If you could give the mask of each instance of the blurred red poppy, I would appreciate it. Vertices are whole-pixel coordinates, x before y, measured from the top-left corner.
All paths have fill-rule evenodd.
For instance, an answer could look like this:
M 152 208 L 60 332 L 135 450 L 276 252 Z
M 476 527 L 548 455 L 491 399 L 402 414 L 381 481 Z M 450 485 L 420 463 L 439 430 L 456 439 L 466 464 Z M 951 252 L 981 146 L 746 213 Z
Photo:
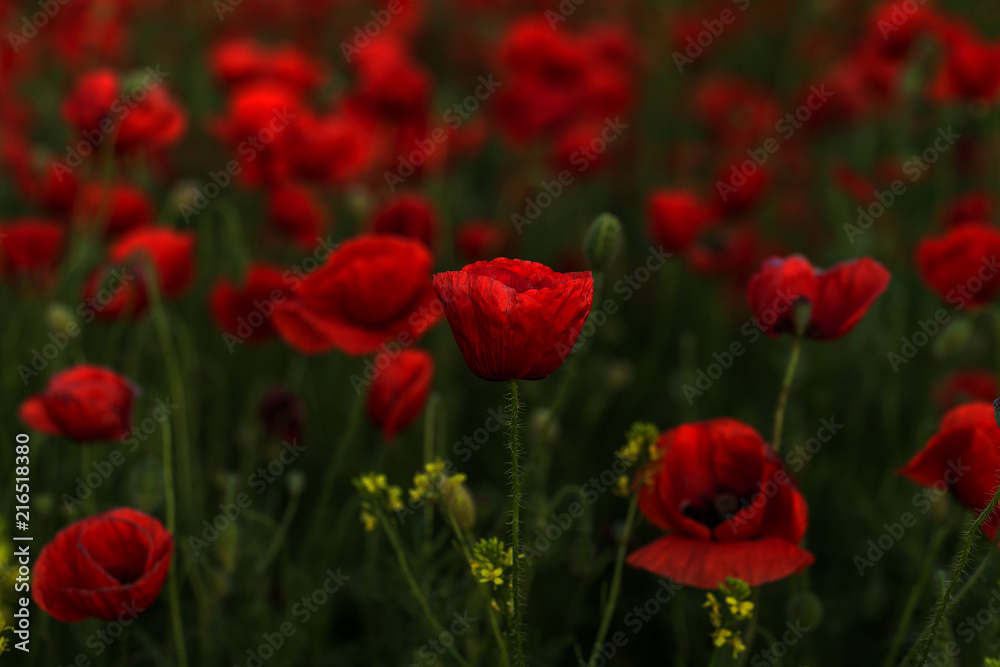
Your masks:
M 52 376 L 43 392 L 24 400 L 19 409 L 20 419 L 27 425 L 44 433 L 63 436 L 80 442 L 116 440 L 127 434 L 131 429 L 133 403 L 138 392 L 129 380 L 106 368 L 84 364 L 75 366 Z
M 844 335 L 857 324 L 877 298 L 888 286 L 890 274 L 882 265 L 868 257 L 838 264 L 826 270 L 815 269 L 803 256 L 794 255 L 784 259 L 773 257 L 765 261 L 759 271 L 751 277 L 747 290 L 748 301 L 758 326 L 771 337 L 794 333 L 794 304 L 801 299 L 811 303 L 811 315 L 804 331 L 805 337 L 822 340 L 834 339 Z
M 915 260 L 918 271 L 928 287 L 940 297 L 958 309 L 967 306 L 978 306 L 990 303 L 1000 287 L 1000 262 L 997 257 L 1000 252 L 1000 231 L 984 223 L 968 223 L 948 230 L 942 237 L 924 237 L 917 246 Z
M 23 278 L 45 281 L 56 269 L 64 248 L 65 230 L 60 224 L 44 220 L 19 219 L 0 224 L 0 276 Z
M 627 563 L 687 586 L 713 590 L 728 577 L 737 577 L 754 586 L 782 579 L 811 565 L 815 558 L 799 546 L 807 530 L 808 516 L 806 501 L 774 452 L 753 428 L 733 419 L 716 419 L 677 427 L 661 435 L 656 446 L 662 457 L 639 474 L 639 507 L 649 521 L 670 534 L 630 554 Z
M 393 234 L 416 239 L 432 250 L 435 246 L 438 225 L 433 205 L 425 198 L 415 194 L 402 194 L 387 202 L 375 212 L 372 225 L 375 234 Z
M 992 371 L 975 369 L 969 369 L 956 372 L 947 377 L 937 388 L 934 393 L 935 401 L 942 409 L 950 409 L 960 404 L 976 401 L 986 401 L 991 402 L 998 394 L 998 387 L 996 374 Z
M 485 220 L 474 220 L 458 224 L 455 230 L 455 243 L 456 251 L 465 258 L 471 260 L 480 260 L 491 259 L 501 254 L 508 246 L 510 239 L 510 235 L 507 227 Z
M 42 550 L 34 567 L 32 593 L 37 605 L 57 620 L 68 623 L 94 618 L 110 621 L 131 618 L 148 608 L 157 598 L 169 572 L 174 545 L 172 537 L 157 519 L 137 510 L 120 508 L 76 522 L 61 531 Z
M 287 299 L 291 286 L 291 281 L 283 278 L 283 272 L 279 269 L 265 265 L 254 265 L 249 268 L 244 284 L 237 286 L 226 280 L 219 281 L 211 291 L 210 302 L 213 317 L 223 330 L 240 341 L 259 342 L 267 339 L 274 335 L 275 331 L 270 318 L 278 304 Z M 232 352 L 231 342 L 227 342 Z
M 898 473 L 919 485 L 941 491 L 950 490 L 961 503 L 972 511 L 983 511 L 992 498 L 998 485 L 997 472 L 1000 468 L 1000 431 L 997 427 L 993 405 L 986 402 L 976 402 L 954 408 L 943 417 L 938 430 L 927 443 Z M 985 535 L 992 539 L 1000 522 L 1000 506 L 984 522 L 981 527 Z
M 657 190 L 650 194 L 647 203 L 647 217 L 649 233 L 653 240 L 662 244 L 666 251 L 683 252 L 688 249 L 701 233 L 715 222 L 715 216 L 710 206 L 702 202 L 692 193 L 686 190 Z
M 88 184 L 81 191 L 79 215 L 92 224 L 99 224 L 107 237 L 118 236 L 151 223 L 154 215 L 151 202 L 145 193 L 138 188 L 128 184 L 114 184 L 109 189 L 100 184 Z
M 367 400 L 367 413 L 372 423 L 381 430 L 384 439 L 390 443 L 397 432 L 406 428 L 415 420 L 425 405 L 430 390 L 434 368 L 434 363 L 430 354 L 421 350 L 404 350 L 377 374 L 371 383 Z
M 434 276 L 434 288 L 444 307 L 449 324 L 468 367 L 479 378 L 496 381 L 519 379 L 535 380 L 548 377 L 562 365 L 576 343 L 591 309 L 593 297 L 593 279 L 590 272 L 559 273 L 541 264 L 514 259 L 499 258 L 470 264 L 459 271 L 439 273 Z
M 268 195 L 267 212 L 267 219 L 271 227 L 278 230 L 292 240 L 304 251 L 313 248 L 326 225 L 327 214 L 316 197 L 307 188 L 296 185 L 284 185 L 272 189 Z
M 394 339 L 401 345 L 411 344 L 439 320 L 442 311 L 432 306 L 436 300 L 430 278 L 432 255 L 422 243 L 401 237 L 365 235 L 345 242 L 330 256 L 326 263 L 294 287 L 289 300 L 277 306 L 272 321 L 279 334 L 288 344 L 305 353 L 319 353 L 335 348 L 354 356 L 365 355 Z
M 189 232 L 179 232 L 165 227 L 143 227 L 119 238 L 108 251 L 108 262 L 92 271 L 85 281 L 83 287 L 84 300 L 97 318 L 108 320 L 128 315 L 135 316 L 144 313 L 148 306 L 147 280 L 145 260 L 150 262 L 156 272 L 160 293 L 163 298 L 179 297 L 191 286 L 194 273 L 193 255 L 195 236 Z

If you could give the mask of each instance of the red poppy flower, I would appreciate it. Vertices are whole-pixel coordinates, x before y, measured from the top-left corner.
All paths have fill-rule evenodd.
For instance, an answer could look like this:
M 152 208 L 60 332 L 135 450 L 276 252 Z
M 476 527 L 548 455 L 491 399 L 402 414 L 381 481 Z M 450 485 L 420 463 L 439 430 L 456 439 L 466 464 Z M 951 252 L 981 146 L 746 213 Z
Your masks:
M 888 285 L 891 274 L 881 265 L 868 257 L 838 264 L 826 270 L 815 269 L 803 256 L 794 255 L 785 259 L 773 257 L 765 261 L 760 270 L 751 277 L 747 291 L 748 301 L 758 326 L 773 338 L 785 333 L 794 333 L 793 306 L 796 301 L 805 300 L 812 304 L 811 317 L 805 329 L 805 336 L 813 339 L 826 340 L 838 338 L 854 327 Z
M 63 250 L 65 234 L 64 228 L 54 222 L 24 219 L 11 221 L 0 226 L 0 276 L 37 277 L 46 277 L 55 271 Z
M 997 259 L 1000 248 L 1000 231 L 984 223 L 969 223 L 949 230 L 941 237 L 925 237 L 917 246 L 915 259 L 918 271 L 927 286 L 940 297 L 960 309 L 966 305 L 977 306 L 990 303 L 1000 287 L 1000 264 Z
M 111 320 L 127 315 L 137 316 L 145 312 L 149 302 L 146 287 L 145 262 L 140 260 L 144 255 L 155 268 L 161 296 L 167 298 L 180 296 L 187 290 L 193 279 L 193 251 L 195 240 L 194 234 L 160 227 L 144 227 L 122 236 L 109 248 L 109 262 L 90 273 L 83 286 L 84 299 L 94 316 L 100 319 Z
M 309 250 L 315 245 L 321 232 L 325 227 L 326 213 L 317 198 L 306 188 L 294 185 L 285 185 L 271 190 L 268 197 L 267 210 L 267 219 L 271 226 L 289 237 L 302 249 Z
M 89 365 L 78 365 L 58 373 L 51 378 L 43 392 L 24 401 L 19 408 L 20 419 L 28 426 L 48 434 L 59 435 L 82 442 L 91 441 L 105 441 L 119 439 L 130 431 L 132 422 L 132 409 L 137 390 L 127 379 L 105 368 Z
M 372 423 L 382 431 L 383 438 L 390 443 L 397 432 L 406 428 L 415 420 L 425 405 L 430 390 L 434 367 L 433 359 L 427 352 L 420 350 L 404 350 L 383 369 L 371 382 L 367 402 L 367 413 Z
M 945 59 L 937 75 L 931 84 L 930 93 L 933 98 L 946 101 L 966 101 L 989 102 L 995 100 L 1000 90 L 1000 46 L 982 41 L 973 34 L 954 34 L 948 41 Z
M 238 287 L 225 280 L 221 281 L 213 288 L 210 298 L 212 313 L 219 326 L 226 332 L 242 341 L 259 342 L 272 336 L 275 332 L 270 319 L 277 305 L 287 298 L 291 285 L 283 278 L 282 271 L 265 265 L 250 266 L 245 283 Z
M 402 194 L 387 202 L 375 212 L 372 225 L 375 234 L 394 234 L 415 239 L 421 242 L 426 246 L 433 249 L 437 232 L 437 222 L 435 213 L 431 203 L 421 196 L 413 194 Z
M 358 178 L 367 169 L 372 158 L 372 131 L 366 124 L 357 118 L 332 114 L 321 116 L 303 111 L 287 129 L 287 141 L 283 151 L 284 169 L 290 177 L 323 183 L 339 184 Z
M 172 537 L 157 519 L 134 509 L 120 508 L 76 522 L 61 531 L 42 549 L 34 568 L 32 593 L 36 604 L 54 618 L 63 622 L 76 622 L 89 618 L 120 620 L 145 610 L 156 600 L 169 572 L 174 545 Z
M 938 430 L 927 443 L 898 473 L 919 485 L 941 491 L 949 489 L 962 504 L 974 511 L 983 511 L 997 489 L 997 472 L 1000 468 L 1000 431 L 997 427 L 993 406 L 985 402 L 977 402 L 956 407 L 944 416 Z M 992 539 L 1000 522 L 1000 507 L 980 526 L 986 536 Z
M 106 236 L 111 237 L 117 236 L 151 223 L 154 215 L 151 202 L 142 190 L 127 184 L 119 184 L 106 188 L 98 183 L 84 186 L 80 202 L 80 215 L 90 222 L 95 223 L 99 222 L 104 230 Z
M 310 274 L 293 289 L 290 299 L 277 307 L 272 322 L 284 340 L 303 353 L 317 353 L 336 348 L 350 355 L 359 356 L 375 351 L 384 343 L 396 339 L 402 344 L 408 344 L 425 333 L 440 318 L 441 310 L 433 307 L 435 298 L 430 279 L 432 256 L 425 246 L 414 240 L 400 237 L 365 235 L 345 242 L 330 256 L 325 265 Z
M 948 410 L 960 404 L 976 401 L 986 401 L 991 402 L 998 394 L 997 378 L 994 372 L 988 370 L 968 369 L 969 370 L 958 371 L 949 376 L 934 392 L 935 402 L 943 409 Z
M 649 233 L 653 240 L 663 245 L 665 250 L 675 252 L 682 252 L 688 249 L 701 233 L 714 222 L 714 215 L 710 207 L 704 204 L 691 192 L 684 190 L 657 190 L 650 194 L 647 204 L 647 217 Z
M 993 216 L 993 202 L 991 197 L 988 193 L 980 191 L 974 191 L 957 198 L 949 204 L 944 214 L 944 227 L 952 227 L 991 220 Z
M 136 85 L 125 89 L 122 78 L 113 70 L 102 69 L 84 73 L 77 80 L 72 91 L 63 104 L 63 114 L 67 121 L 79 129 L 86 140 L 95 147 L 112 138 L 117 152 L 125 152 L 137 149 L 155 150 L 174 144 L 186 129 L 187 120 L 184 112 L 163 86 L 162 81 L 155 72 L 139 73 Z
M 490 221 L 481 220 L 462 223 L 457 226 L 455 232 L 455 243 L 456 251 L 464 257 L 471 260 L 479 260 L 490 259 L 502 253 L 504 249 L 508 247 L 510 236 L 507 226 L 496 224 Z
M 439 273 L 434 276 L 434 288 L 444 307 L 449 324 L 468 367 L 479 378 L 496 381 L 519 379 L 536 380 L 548 377 L 561 366 L 577 341 L 591 309 L 593 297 L 593 279 L 590 272 L 559 273 L 542 264 L 514 259 L 499 258 L 470 264 L 459 271 Z
M 628 564 L 688 586 L 714 590 L 727 577 L 737 577 L 754 586 L 782 579 L 812 564 L 814 557 L 799 546 L 807 527 L 807 506 L 792 477 L 788 474 L 779 458 L 754 429 L 734 419 L 717 419 L 677 427 L 661 435 L 656 445 L 662 457 L 640 475 L 639 508 L 654 525 L 671 533 L 629 555 Z

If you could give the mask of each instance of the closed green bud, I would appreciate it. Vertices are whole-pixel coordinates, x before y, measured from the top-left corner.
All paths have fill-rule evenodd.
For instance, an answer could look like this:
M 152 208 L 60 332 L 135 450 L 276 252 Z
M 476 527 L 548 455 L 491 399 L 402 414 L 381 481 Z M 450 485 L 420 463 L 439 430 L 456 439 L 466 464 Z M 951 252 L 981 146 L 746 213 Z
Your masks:
M 584 249 L 592 271 L 604 271 L 616 257 L 620 249 L 622 233 L 621 224 L 616 217 L 608 213 L 604 213 L 597 217 L 591 225 L 585 240 Z
M 77 321 L 72 310 L 62 303 L 56 302 L 51 304 L 46 308 L 45 315 L 46 323 L 53 332 L 66 332 L 71 325 L 76 326 Z
M 821 622 L 824 610 L 822 602 L 816 595 L 810 592 L 793 594 L 787 604 L 786 613 L 787 619 L 793 623 L 799 621 L 803 627 L 809 630 L 815 629 Z
M 298 470 L 291 470 L 286 477 L 286 481 L 289 493 L 293 496 L 297 497 L 301 495 L 306 485 L 306 478 L 305 474 Z
M 936 358 L 941 359 L 953 357 L 961 351 L 967 350 L 971 339 L 974 334 L 973 327 L 967 318 L 959 318 L 949 324 L 941 325 L 942 330 L 934 341 L 933 351 Z M 927 325 L 939 323 L 935 320 L 929 320 Z
M 454 485 L 444 499 L 450 511 L 454 516 L 459 527 L 463 530 L 469 530 L 474 526 L 476 517 L 476 507 L 475 502 L 464 483 Z

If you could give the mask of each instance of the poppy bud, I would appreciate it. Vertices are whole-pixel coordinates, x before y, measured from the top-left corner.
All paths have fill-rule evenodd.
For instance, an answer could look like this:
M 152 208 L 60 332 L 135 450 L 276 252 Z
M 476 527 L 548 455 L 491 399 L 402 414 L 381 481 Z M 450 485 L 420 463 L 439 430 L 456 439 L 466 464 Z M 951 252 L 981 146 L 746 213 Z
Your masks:
M 64 332 L 72 325 L 76 326 L 76 319 L 71 309 L 70 309 L 61 302 L 51 303 L 46 309 L 45 314 L 45 321 L 53 332 Z
M 474 526 L 476 517 L 476 507 L 474 499 L 465 484 L 455 484 L 445 496 L 444 501 L 447 505 L 449 511 L 453 514 L 458 525 L 463 530 L 469 530 Z
M 126 480 L 126 487 L 128 491 L 128 495 L 134 505 L 146 513 L 152 513 L 159 509 L 164 499 L 163 469 L 158 459 L 154 458 L 148 458 L 132 469 Z
M 811 630 L 817 627 L 822 619 L 824 609 L 821 601 L 816 595 L 810 592 L 795 594 L 789 599 L 786 610 L 786 615 L 789 621 L 794 623 L 797 621 L 807 629 Z
M 301 495 L 306 485 L 306 476 L 300 470 L 293 470 L 288 473 L 286 480 L 287 485 L 290 496 L 297 497 Z
M 962 351 L 967 349 L 971 341 L 974 331 L 968 319 L 957 319 L 947 326 L 942 325 L 943 330 L 935 340 L 933 349 L 936 359 L 942 359 L 951 357 Z
M 616 217 L 607 212 L 598 216 L 592 223 L 585 239 L 584 248 L 590 266 L 593 271 L 605 271 L 620 251 L 622 233 L 621 224 Z

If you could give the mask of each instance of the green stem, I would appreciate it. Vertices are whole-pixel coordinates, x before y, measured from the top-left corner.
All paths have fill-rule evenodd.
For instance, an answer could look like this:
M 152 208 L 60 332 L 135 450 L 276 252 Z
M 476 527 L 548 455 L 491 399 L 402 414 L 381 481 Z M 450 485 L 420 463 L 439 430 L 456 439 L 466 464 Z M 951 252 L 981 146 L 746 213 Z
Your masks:
M 736 667 L 742 667 L 750 656 L 753 644 L 757 631 L 759 615 L 760 615 L 759 596 L 759 589 L 754 589 L 751 600 L 754 608 L 754 612 L 751 618 L 744 637 L 744 642 L 745 648 L 736 664 Z
M 360 425 L 365 399 L 364 393 L 358 392 L 348 418 L 348 424 L 346 429 L 336 445 L 334 454 L 330 457 L 328 466 L 324 476 L 316 511 L 310 530 L 310 535 L 318 536 L 321 530 L 326 535 L 324 526 L 337 476 L 341 469 L 343 459 L 349 444 L 354 439 Z
M 990 502 L 982 513 L 978 515 L 966 535 L 959 560 L 946 589 L 937 604 L 929 636 L 926 641 L 918 664 L 924 665 L 936 640 L 939 628 L 941 624 L 959 598 L 952 599 L 952 592 L 960 579 L 967 563 L 976 534 L 981 525 L 992 512 L 1000 499 L 1000 487 L 999 485 Z M 964 595 L 974 581 L 981 575 L 997 548 L 997 540 L 1000 536 L 1000 530 L 998 530 L 992 544 L 990 552 L 982 565 L 970 579 L 959 594 Z
M 257 567 L 256 572 L 259 576 L 264 573 L 279 553 L 298 508 L 300 497 L 300 493 L 293 493 L 287 506 L 280 524 L 274 534 L 266 554 Z
M 85 444 L 80 446 L 81 450 L 81 480 L 84 486 L 87 485 L 86 479 L 90 472 L 93 458 L 91 448 L 91 446 Z M 93 516 L 96 512 L 96 491 L 92 489 L 87 498 L 83 499 L 83 506 L 84 514 L 88 516 Z
M 425 413 L 423 451 L 424 464 L 433 462 L 435 454 L 434 440 L 435 432 L 435 421 L 437 417 L 437 409 L 440 402 L 440 396 L 436 392 L 429 397 Z M 432 503 L 424 503 L 424 520 L 422 529 L 423 537 L 423 553 L 428 556 L 432 550 L 434 514 Z
M 163 436 L 163 453 L 164 487 L 166 511 L 166 529 L 176 539 L 176 504 L 172 439 L 170 421 L 165 421 L 162 428 Z M 175 556 L 171 561 L 168 586 L 168 592 L 172 627 L 178 662 L 181 667 L 187 667 L 187 659 L 180 605 L 177 568 L 179 567 Z
M 522 634 L 521 586 L 522 566 L 520 559 L 520 521 L 521 485 L 519 427 L 520 405 L 516 380 L 510 380 L 510 397 L 509 446 L 511 458 L 512 496 L 511 525 L 511 543 L 513 558 L 511 584 L 511 591 L 513 610 L 512 626 L 511 630 L 514 640 L 515 666 L 524 667 L 525 663 Z
M 187 425 L 187 414 L 183 376 L 177 352 L 170 334 L 170 328 L 163 306 L 159 288 L 159 277 L 155 267 L 149 259 L 144 257 L 146 277 L 145 286 L 149 300 L 151 317 L 156 330 L 164 360 L 172 400 L 176 400 L 180 406 L 173 412 L 177 425 L 179 475 L 185 492 L 182 496 L 187 510 L 191 507 L 191 497 L 199 492 L 192 479 L 191 449 Z
M 616 608 L 621 586 L 622 572 L 628 545 L 636 514 L 639 494 L 637 492 L 632 495 L 628 509 L 624 528 L 618 548 L 612 583 L 608 599 L 587 667 L 595 667 L 605 638 L 609 629 L 613 614 Z
M 903 611 L 899 626 L 891 644 L 890 650 L 884 663 L 884 667 L 892 667 L 897 664 L 896 660 L 920 598 L 921 594 L 932 571 L 937 554 L 946 538 L 950 534 L 955 522 L 950 522 L 940 530 L 929 547 L 926 562 L 909 596 Z
M 379 523 L 382 527 L 397 557 L 398 562 L 411 591 L 421 608 L 434 631 L 439 636 L 445 634 L 445 629 L 434 615 L 425 596 L 417 583 L 408 563 L 406 556 L 395 530 L 390 526 L 387 516 L 377 504 L 379 516 Z M 463 667 L 469 667 L 468 662 L 458 653 L 454 641 L 448 648 L 449 652 L 459 665 Z
M 510 660 L 506 642 L 501 631 L 496 613 L 492 603 L 492 597 L 489 593 L 486 585 L 477 581 L 477 587 L 483 599 L 492 631 L 500 651 L 502 660 L 501 664 L 506 667 L 510 665 Z M 446 502 L 442 502 L 441 506 L 443 507 L 467 564 L 472 562 L 472 553 L 465 535 L 465 531 L 459 526 L 450 505 Z
M 803 337 L 800 333 L 795 336 L 792 348 L 781 389 L 775 414 L 772 447 L 775 453 L 779 451 L 780 447 L 785 415 L 790 388 L 793 380 L 800 356 Z

